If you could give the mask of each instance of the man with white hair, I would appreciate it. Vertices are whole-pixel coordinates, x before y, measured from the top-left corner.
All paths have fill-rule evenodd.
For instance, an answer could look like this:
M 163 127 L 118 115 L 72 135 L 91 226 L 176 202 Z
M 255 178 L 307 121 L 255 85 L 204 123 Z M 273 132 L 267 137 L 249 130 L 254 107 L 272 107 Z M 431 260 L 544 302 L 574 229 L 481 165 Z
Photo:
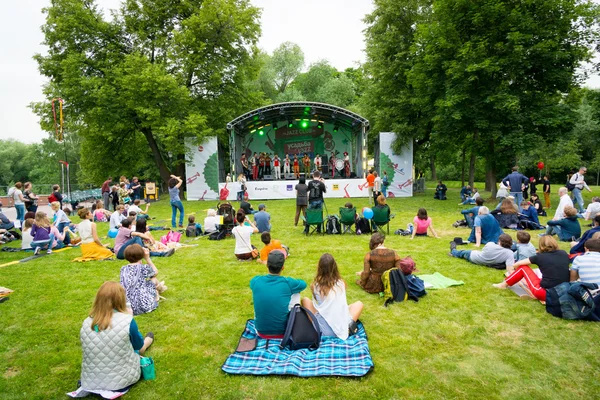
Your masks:
M 564 209 L 567 205 L 573 207 L 573 203 L 571 199 L 568 195 L 568 191 L 566 187 L 560 187 L 558 192 L 560 199 L 559 204 L 555 212 L 555 217 L 554 215 L 553 220 L 559 220 L 565 218 Z
M 584 201 L 581 192 L 585 187 L 589 192 L 593 192 L 592 191 L 584 180 L 584 176 L 587 171 L 587 167 L 581 167 L 578 172 L 572 175 L 569 181 L 570 184 L 574 186 L 572 190 L 573 196 L 578 209 L 579 213 L 585 213 L 584 205 Z
M 486 245 L 489 241 L 495 243 L 503 232 L 494 216 L 489 214 L 489 208 L 485 206 L 481 206 L 478 211 L 478 215 L 475 218 L 472 231 L 468 241 L 475 244 L 476 247 L 480 247 L 482 244 Z

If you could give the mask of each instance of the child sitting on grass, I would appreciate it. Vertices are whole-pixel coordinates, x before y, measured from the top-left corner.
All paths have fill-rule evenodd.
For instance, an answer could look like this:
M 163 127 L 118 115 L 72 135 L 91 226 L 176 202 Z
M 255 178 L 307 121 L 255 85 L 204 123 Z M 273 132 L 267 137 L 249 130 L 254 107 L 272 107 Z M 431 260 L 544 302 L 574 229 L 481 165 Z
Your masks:
M 109 219 L 112 213 L 104 208 L 104 205 L 102 200 L 98 200 L 95 204 L 94 219 L 95 222 L 107 222 Z
M 63 210 L 60 209 L 60 203 L 57 201 L 51 203 L 51 208 L 55 213 L 54 217 L 55 217 L 53 225 L 57 228 L 58 232 L 62 235 L 64 235 L 63 241 L 65 245 L 70 244 L 70 236 L 68 231 L 71 221 Z
M 159 294 L 167 289 L 163 282 L 159 282 L 157 278 L 158 271 L 151 259 L 149 250 L 144 248 L 138 244 L 132 244 L 125 249 L 124 255 L 129 264 L 122 267 L 120 273 L 120 283 L 125 288 L 127 300 L 131 305 L 134 315 L 144 314 L 152 311 L 158 307 Z
M 33 237 L 31 234 L 31 229 L 34 223 L 34 219 L 29 218 L 25 220 L 23 224 L 22 235 L 22 240 L 21 249 L 24 250 L 32 250 L 31 243 L 33 241 Z
M 419 208 L 417 215 L 413 218 L 414 228 L 412 231 L 411 239 L 414 239 L 415 236 L 427 236 L 427 230 L 429 229 L 435 238 L 439 238 L 433 227 L 432 222 L 432 218 L 428 217 L 427 212 L 425 208 Z
M 188 218 L 188 225 L 186 229 L 186 236 L 189 237 L 196 237 L 202 235 L 202 231 L 201 226 L 200 224 L 195 222 L 195 216 L 191 214 Z
M 536 250 L 534 246 L 530 242 L 531 237 L 529 233 L 524 231 L 518 231 L 516 235 L 517 239 L 517 244 L 513 250 L 515 259 L 515 261 L 519 261 L 533 256 L 536 254 Z
M 259 258 L 256 258 L 258 262 L 266 265 L 267 263 L 269 253 L 276 250 L 282 252 L 287 259 L 289 253 L 288 248 L 282 244 L 279 240 L 272 239 L 269 232 L 263 232 L 261 235 L 261 241 L 266 245 L 261 249 Z
M 31 236 L 33 237 L 33 241 L 31 242 L 31 246 L 34 250 L 34 255 L 38 255 L 42 249 L 46 249 L 48 254 L 52 254 L 52 245 L 54 241 L 54 234 L 51 233 L 51 224 L 46 214 L 46 213 L 40 211 L 36 213 L 35 220 L 32 226 L 31 231 Z
M 111 216 L 110 221 L 110 229 L 117 229 L 121 226 L 122 222 L 122 221 L 126 219 L 126 217 L 123 212 L 124 212 L 124 205 L 118 204 L 115 211 Z

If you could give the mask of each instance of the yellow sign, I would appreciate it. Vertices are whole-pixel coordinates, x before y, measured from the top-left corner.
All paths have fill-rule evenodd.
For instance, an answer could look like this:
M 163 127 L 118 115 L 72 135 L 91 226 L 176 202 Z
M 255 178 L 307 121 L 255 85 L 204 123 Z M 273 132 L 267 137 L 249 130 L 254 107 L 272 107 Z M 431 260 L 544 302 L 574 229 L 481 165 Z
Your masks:
M 333 184 L 333 189 L 334 191 L 338 191 L 339 189 L 339 184 Z

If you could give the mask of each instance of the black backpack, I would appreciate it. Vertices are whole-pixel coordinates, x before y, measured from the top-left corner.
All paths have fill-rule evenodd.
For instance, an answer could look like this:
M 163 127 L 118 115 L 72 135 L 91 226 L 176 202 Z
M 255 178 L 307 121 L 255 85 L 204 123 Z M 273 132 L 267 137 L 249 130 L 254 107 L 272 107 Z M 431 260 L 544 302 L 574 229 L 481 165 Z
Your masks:
M 371 233 L 371 226 L 370 221 L 363 217 L 362 217 L 357 220 L 356 225 L 356 229 L 357 233 L 361 233 L 362 234 L 367 233 Z
M 209 240 L 221 240 L 225 239 L 227 231 L 224 227 L 221 227 L 220 229 L 214 232 L 209 235 Z
M 384 306 L 387 307 L 390 303 L 397 302 L 401 302 L 409 299 L 418 302 L 418 297 L 412 293 L 404 273 L 399 268 L 393 268 L 384 272 L 381 277 L 384 288 Z
M 337 216 L 335 215 L 331 215 L 327 217 L 326 228 L 326 233 L 329 234 L 341 234 L 341 225 L 339 220 Z
M 288 347 L 292 350 L 304 349 L 315 350 L 319 347 L 321 339 L 321 333 L 320 328 L 315 316 L 309 310 L 297 304 L 290 311 L 284 336 L 280 344 L 281 349 Z

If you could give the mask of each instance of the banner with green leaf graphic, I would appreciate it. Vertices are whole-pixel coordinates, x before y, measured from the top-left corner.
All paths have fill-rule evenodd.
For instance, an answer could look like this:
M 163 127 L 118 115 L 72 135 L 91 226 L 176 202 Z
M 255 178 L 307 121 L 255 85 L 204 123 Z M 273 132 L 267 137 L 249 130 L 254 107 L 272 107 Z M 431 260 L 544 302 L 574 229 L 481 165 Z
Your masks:
M 413 193 L 413 178 L 412 174 L 413 164 L 413 145 L 412 141 L 398 154 L 392 152 L 392 145 L 395 138 L 396 134 L 391 132 L 381 132 L 379 135 L 380 148 L 379 161 L 379 173 L 382 177 L 386 172 L 389 184 L 387 191 L 388 197 L 412 197 Z
M 192 152 L 190 159 L 186 164 L 186 176 L 187 200 L 211 200 L 218 199 L 218 193 L 219 189 L 218 180 L 218 154 L 217 137 L 211 137 L 198 146 L 193 145 L 191 140 L 186 141 L 187 146 Z

